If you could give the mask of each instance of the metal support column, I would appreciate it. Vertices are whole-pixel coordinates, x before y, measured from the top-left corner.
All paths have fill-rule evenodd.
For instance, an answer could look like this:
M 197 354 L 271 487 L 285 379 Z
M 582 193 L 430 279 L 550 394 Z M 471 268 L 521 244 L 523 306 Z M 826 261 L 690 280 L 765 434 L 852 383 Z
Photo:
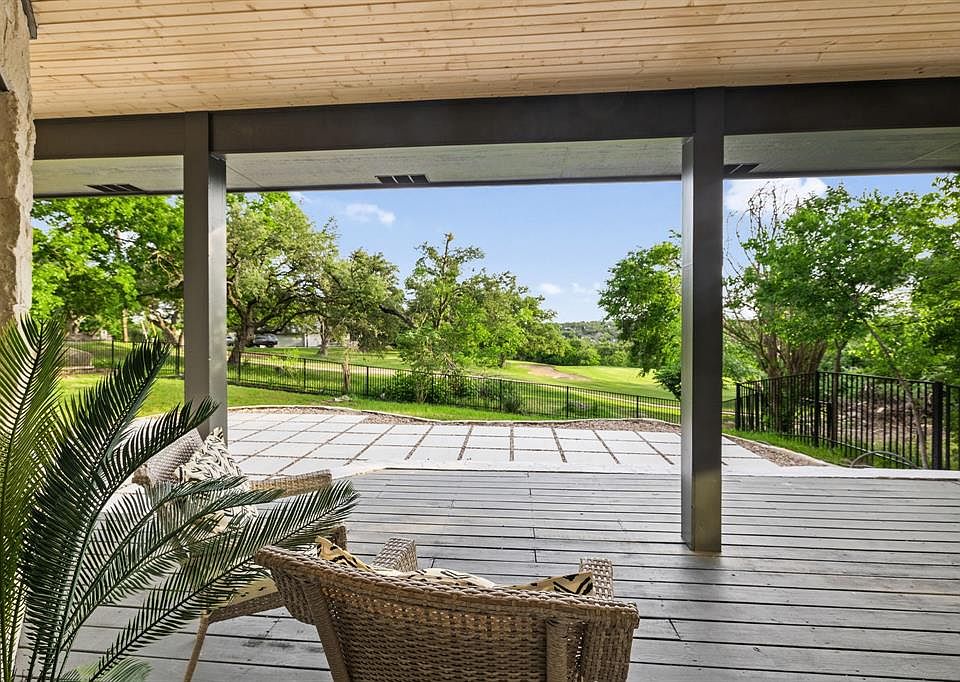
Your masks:
M 721 437 L 722 371 L 723 157 L 723 91 L 715 88 L 695 91 L 694 134 L 682 143 L 682 320 L 681 477 L 682 538 L 695 551 L 718 552 L 721 548 Z
M 184 181 L 184 358 L 185 399 L 197 401 L 208 396 L 220 405 L 202 431 L 204 436 L 217 427 L 223 428 L 226 436 L 227 418 L 226 316 L 226 180 L 224 159 L 210 154 L 209 114 L 196 111 L 185 116 Z

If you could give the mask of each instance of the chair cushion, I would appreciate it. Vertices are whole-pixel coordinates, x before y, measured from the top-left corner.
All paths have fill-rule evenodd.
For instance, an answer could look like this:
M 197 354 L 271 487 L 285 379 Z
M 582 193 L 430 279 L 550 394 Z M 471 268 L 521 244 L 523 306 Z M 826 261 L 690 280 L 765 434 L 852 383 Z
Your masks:
M 180 483 L 205 481 L 216 478 L 241 476 L 245 479 L 236 489 L 248 492 L 252 489 L 243 472 L 229 454 L 221 429 L 215 429 L 203 442 L 201 446 L 182 464 L 173 473 L 173 479 Z M 257 515 L 257 507 L 250 505 L 221 510 L 210 515 L 216 522 L 211 532 L 216 533 L 224 531 L 234 519 L 249 518 Z
M 367 571 L 390 577 L 397 577 L 417 582 L 438 583 L 467 587 L 494 588 L 549 592 L 589 596 L 594 592 L 593 573 L 585 572 L 547 578 L 530 583 L 515 585 L 499 585 L 487 579 L 468 573 L 438 567 L 409 571 L 400 571 L 370 566 L 347 551 L 338 547 L 325 538 L 318 538 L 319 558 L 337 563 L 341 563 L 362 571 Z

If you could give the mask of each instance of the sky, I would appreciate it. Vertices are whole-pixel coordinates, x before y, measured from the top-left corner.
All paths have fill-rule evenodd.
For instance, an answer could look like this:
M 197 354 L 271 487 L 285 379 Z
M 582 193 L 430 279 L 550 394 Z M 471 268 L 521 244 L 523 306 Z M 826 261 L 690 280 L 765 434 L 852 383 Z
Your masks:
M 556 321 L 599 320 L 604 314 L 597 304 L 597 291 L 608 277 L 608 270 L 629 251 L 665 240 L 680 224 L 680 182 L 674 182 L 507 186 L 454 188 L 447 187 L 326 191 L 294 193 L 307 214 L 320 226 L 332 217 L 338 224 L 340 251 L 346 253 L 358 248 L 381 253 L 399 266 L 401 278 L 406 278 L 417 258 L 416 246 L 424 242 L 440 243 L 447 232 L 455 234 L 455 244 L 478 246 L 486 253 L 482 264 L 489 272 L 512 271 L 531 292 L 544 296 L 546 307 L 557 312 Z M 934 175 L 892 175 L 882 176 L 803 178 L 776 181 L 797 197 L 823 193 L 827 187 L 843 183 L 851 193 L 910 191 L 929 191 Z M 769 181 L 743 180 L 725 183 L 726 237 L 731 248 L 736 219 L 755 189 Z

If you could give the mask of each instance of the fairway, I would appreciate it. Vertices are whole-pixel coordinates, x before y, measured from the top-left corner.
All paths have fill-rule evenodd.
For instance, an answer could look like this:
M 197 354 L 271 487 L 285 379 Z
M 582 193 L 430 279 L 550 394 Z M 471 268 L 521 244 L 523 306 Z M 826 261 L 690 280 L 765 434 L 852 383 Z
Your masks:
M 489 376 L 545 384 L 558 385 L 661 398 L 674 398 L 672 394 L 657 383 L 651 375 L 641 375 L 638 369 L 629 367 L 595 366 L 554 366 L 524 361 L 508 360 L 502 368 L 492 367 L 466 367 L 467 374 Z M 409 369 L 396 351 L 387 351 L 380 353 L 350 352 L 350 364 L 395 369 Z M 291 357 L 338 362 L 342 359 L 342 349 L 330 348 L 326 355 L 321 355 L 318 348 L 275 348 L 271 349 L 249 349 L 253 352 L 277 354 Z M 732 382 L 724 381 L 723 400 L 734 398 L 735 390 Z

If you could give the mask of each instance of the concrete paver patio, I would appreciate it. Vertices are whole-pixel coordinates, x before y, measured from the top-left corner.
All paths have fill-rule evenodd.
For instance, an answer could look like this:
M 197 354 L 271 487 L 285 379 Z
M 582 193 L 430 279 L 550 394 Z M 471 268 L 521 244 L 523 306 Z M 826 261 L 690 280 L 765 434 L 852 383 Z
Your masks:
M 230 449 L 246 473 L 252 476 L 291 475 L 327 468 L 340 476 L 387 468 L 598 472 L 641 472 L 655 474 L 679 473 L 680 435 L 668 432 L 575 428 L 546 424 L 542 426 L 514 425 L 419 423 L 390 424 L 368 421 L 369 415 L 361 413 L 310 411 L 304 413 L 244 410 L 230 412 Z M 724 437 L 723 460 L 725 474 L 781 474 L 787 469 L 763 458 Z

